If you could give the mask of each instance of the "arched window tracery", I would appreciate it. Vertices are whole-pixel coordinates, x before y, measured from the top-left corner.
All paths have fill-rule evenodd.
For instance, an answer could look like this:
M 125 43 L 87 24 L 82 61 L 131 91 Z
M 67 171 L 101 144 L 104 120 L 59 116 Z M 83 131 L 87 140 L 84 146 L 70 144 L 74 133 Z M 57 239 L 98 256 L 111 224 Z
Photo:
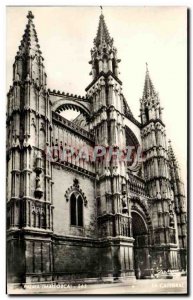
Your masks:
M 83 226 L 83 200 L 81 195 L 77 192 L 73 192 L 70 197 L 70 225 L 75 226 Z
M 79 180 L 75 178 L 74 181 L 73 185 L 66 191 L 65 196 L 66 200 L 69 201 L 70 207 L 69 206 L 70 212 L 70 225 L 73 226 L 78 226 L 83 227 L 83 210 L 84 206 L 87 206 L 87 200 L 85 195 L 81 189 L 80 188 L 79 184 Z

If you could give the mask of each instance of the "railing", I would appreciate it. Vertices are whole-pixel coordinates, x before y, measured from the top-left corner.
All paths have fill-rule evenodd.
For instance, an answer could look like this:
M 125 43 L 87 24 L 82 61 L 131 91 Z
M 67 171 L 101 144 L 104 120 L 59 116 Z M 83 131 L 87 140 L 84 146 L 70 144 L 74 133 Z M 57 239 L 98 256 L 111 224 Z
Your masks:
M 129 183 L 130 188 L 130 192 L 131 191 L 138 194 L 143 195 L 147 195 L 146 192 L 146 188 L 145 181 L 141 178 L 132 174 L 133 173 L 129 173 L 130 185 Z
M 88 139 L 92 142 L 94 142 L 94 136 L 90 133 L 84 129 L 78 126 L 72 122 L 66 119 L 57 113 L 56 112 L 52 112 L 52 116 L 54 121 L 58 122 L 66 127 L 71 130 L 80 134 L 87 139 Z

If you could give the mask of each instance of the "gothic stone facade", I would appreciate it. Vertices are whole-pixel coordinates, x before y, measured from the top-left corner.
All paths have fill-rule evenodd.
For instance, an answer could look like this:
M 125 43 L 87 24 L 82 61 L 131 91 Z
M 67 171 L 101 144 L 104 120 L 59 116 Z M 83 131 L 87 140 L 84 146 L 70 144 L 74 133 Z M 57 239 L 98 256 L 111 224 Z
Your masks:
M 8 93 L 7 118 L 7 262 L 8 282 L 17 283 L 66 280 L 80 278 L 90 280 L 113 280 L 119 278 L 133 278 L 141 269 L 141 276 L 148 276 L 152 269 L 171 270 L 186 269 L 186 211 L 185 196 L 178 163 L 175 157 L 171 144 L 167 145 L 166 134 L 159 97 L 153 85 L 147 67 L 143 94 L 140 100 L 140 123 L 135 119 L 122 92 L 122 83 L 119 78 L 117 51 L 107 29 L 103 15 L 101 14 L 97 33 L 91 53 L 91 69 L 92 81 L 86 89 L 85 97 L 48 90 L 42 55 L 33 21 L 34 15 L 29 12 L 27 25 L 13 65 L 13 83 Z M 98 158 L 95 162 L 90 158 L 90 154 L 96 145 L 103 145 L 109 152 L 109 149 L 125 151 L 127 145 L 136 149 L 140 144 L 143 148 L 143 161 L 130 163 L 120 160 Z M 81 113 L 73 122 L 67 120 L 60 115 L 60 111 L 73 108 Z M 62 159 L 59 153 L 67 146 L 72 146 L 78 151 Z M 89 159 L 77 159 L 79 150 L 84 146 L 89 150 Z

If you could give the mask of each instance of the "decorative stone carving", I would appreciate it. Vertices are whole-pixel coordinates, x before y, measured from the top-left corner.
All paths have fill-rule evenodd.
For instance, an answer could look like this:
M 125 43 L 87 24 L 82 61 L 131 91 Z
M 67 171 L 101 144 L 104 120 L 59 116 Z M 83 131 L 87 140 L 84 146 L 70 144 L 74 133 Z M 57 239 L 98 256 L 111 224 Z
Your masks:
M 40 131 L 44 131 L 45 133 L 45 124 L 42 122 L 41 121 L 40 127 Z
M 169 222 L 171 227 L 174 227 L 174 217 L 173 213 L 170 213 L 170 221 Z
M 123 213 L 127 213 L 128 211 L 127 201 L 127 197 L 124 195 L 122 198 L 122 208 L 123 206 L 122 211 Z
M 38 152 L 36 159 L 36 164 L 35 171 L 38 177 L 39 174 L 41 174 L 42 170 L 42 161 L 40 152 Z
M 79 181 L 76 177 L 73 181 L 73 185 L 66 190 L 68 191 L 66 191 L 64 196 L 65 196 L 67 203 L 70 199 L 70 195 L 71 197 L 72 192 L 76 191 L 77 192 L 81 195 L 85 206 L 87 206 L 88 201 L 84 193 L 80 187 L 79 185 Z
M 43 191 L 41 187 L 41 181 L 39 176 L 37 176 L 36 179 L 36 188 L 34 194 L 36 198 L 40 199 L 43 195 Z
M 36 123 L 34 118 L 32 118 L 31 121 L 31 125 L 35 127 L 36 129 Z

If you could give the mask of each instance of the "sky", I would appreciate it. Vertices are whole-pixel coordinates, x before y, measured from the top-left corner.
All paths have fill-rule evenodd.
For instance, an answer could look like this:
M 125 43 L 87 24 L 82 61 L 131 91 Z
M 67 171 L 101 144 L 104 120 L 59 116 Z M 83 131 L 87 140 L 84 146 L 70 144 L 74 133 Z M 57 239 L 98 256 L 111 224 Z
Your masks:
M 114 40 L 114 44 L 118 51 L 118 56 L 121 60 L 120 67 L 120 78 L 123 83 L 123 93 L 136 119 L 139 119 L 139 100 L 142 96 L 145 76 L 146 62 L 148 63 L 150 75 L 156 90 L 159 94 L 161 104 L 163 108 L 163 120 L 166 126 L 167 138 L 172 140 L 172 144 L 182 170 L 182 177 L 186 186 L 187 160 L 187 29 L 186 8 L 180 7 L 108 7 L 104 6 L 103 12 L 110 35 Z M 7 91 L 12 83 L 12 65 L 27 22 L 26 15 L 31 9 L 35 17 L 34 22 L 39 40 L 40 48 L 43 54 L 48 81 L 48 88 L 85 96 L 85 89 L 93 79 L 88 75 L 91 70 L 88 62 L 90 58 L 90 51 L 93 46 L 93 40 L 96 35 L 100 13 L 100 7 L 67 7 L 7 7 L 6 61 L 7 71 L 6 77 Z

